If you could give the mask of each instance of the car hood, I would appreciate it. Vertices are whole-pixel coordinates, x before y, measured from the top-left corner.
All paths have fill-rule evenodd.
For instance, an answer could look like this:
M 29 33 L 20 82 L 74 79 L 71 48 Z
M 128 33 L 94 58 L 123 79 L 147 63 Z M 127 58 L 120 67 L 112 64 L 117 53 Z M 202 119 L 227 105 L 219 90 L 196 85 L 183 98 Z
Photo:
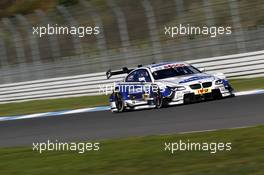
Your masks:
M 178 85 L 176 86 L 187 85 L 194 84 L 196 83 L 211 82 L 215 80 L 215 77 L 211 75 L 205 73 L 201 73 L 197 74 L 187 75 L 174 77 L 158 80 L 155 81 L 164 84 L 173 86 Z

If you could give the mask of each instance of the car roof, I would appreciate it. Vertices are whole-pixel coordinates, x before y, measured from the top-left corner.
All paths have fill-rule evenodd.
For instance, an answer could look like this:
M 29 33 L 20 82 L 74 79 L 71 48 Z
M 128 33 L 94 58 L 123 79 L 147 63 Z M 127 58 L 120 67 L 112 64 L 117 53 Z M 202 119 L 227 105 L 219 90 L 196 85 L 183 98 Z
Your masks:
M 155 71 L 157 67 L 158 68 L 166 65 L 176 64 L 180 64 L 191 65 L 187 63 L 182 61 L 179 61 L 175 62 L 164 62 L 151 64 L 143 66 L 141 66 L 133 70 L 146 69 L 146 68 L 152 71 Z
M 175 64 L 187 64 L 188 66 L 188 63 L 182 61 L 178 61 L 176 62 L 164 62 L 158 63 L 147 65 L 146 66 L 146 67 L 153 68 L 166 65 Z
M 164 62 L 153 64 L 147 65 L 143 67 L 145 67 L 149 68 L 151 71 L 155 71 L 159 69 L 163 69 L 163 66 L 170 65 L 180 64 L 189 65 L 188 63 L 182 61 L 178 61 L 176 62 Z

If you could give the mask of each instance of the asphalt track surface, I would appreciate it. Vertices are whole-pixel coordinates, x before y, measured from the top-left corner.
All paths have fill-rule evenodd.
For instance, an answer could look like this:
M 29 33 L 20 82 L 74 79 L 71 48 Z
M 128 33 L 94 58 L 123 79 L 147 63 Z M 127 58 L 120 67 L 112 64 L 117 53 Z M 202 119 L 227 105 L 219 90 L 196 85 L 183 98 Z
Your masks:
M 0 147 L 15 146 L 32 146 L 32 142 L 47 142 L 48 139 L 54 141 L 66 142 L 73 141 L 86 141 L 98 139 L 121 138 L 131 136 L 140 136 L 162 134 L 167 134 L 183 132 L 197 131 L 250 126 L 264 124 L 264 93 L 257 95 L 251 95 L 199 103 L 188 105 L 175 106 L 161 109 L 157 109 L 145 110 L 114 114 L 109 111 L 93 112 L 89 113 L 71 114 L 62 116 L 19 120 L 0 122 Z

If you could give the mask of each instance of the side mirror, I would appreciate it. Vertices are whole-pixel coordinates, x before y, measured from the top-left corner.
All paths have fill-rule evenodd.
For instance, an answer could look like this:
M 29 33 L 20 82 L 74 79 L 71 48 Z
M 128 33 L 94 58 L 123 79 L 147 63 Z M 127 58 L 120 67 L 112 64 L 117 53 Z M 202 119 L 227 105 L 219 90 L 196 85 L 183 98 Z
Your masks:
M 213 75 L 221 79 L 226 79 L 226 78 L 225 74 L 221 73 L 214 73 Z
M 143 82 L 142 83 L 146 82 L 146 81 L 145 77 L 139 77 L 139 82 Z
M 206 71 L 205 68 L 200 68 L 198 69 L 202 72 L 205 72 Z

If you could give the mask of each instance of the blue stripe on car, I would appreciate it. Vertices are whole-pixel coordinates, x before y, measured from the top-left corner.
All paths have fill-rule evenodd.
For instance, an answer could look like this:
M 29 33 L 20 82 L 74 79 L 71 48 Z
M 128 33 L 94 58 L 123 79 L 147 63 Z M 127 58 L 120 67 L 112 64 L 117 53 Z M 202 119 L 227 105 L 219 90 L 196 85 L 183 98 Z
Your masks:
M 195 81 L 203 79 L 211 78 L 211 76 L 198 76 L 200 77 L 196 76 L 194 77 L 192 77 L 181 81 L 178 83 L 187 83 L 193 81 Z

